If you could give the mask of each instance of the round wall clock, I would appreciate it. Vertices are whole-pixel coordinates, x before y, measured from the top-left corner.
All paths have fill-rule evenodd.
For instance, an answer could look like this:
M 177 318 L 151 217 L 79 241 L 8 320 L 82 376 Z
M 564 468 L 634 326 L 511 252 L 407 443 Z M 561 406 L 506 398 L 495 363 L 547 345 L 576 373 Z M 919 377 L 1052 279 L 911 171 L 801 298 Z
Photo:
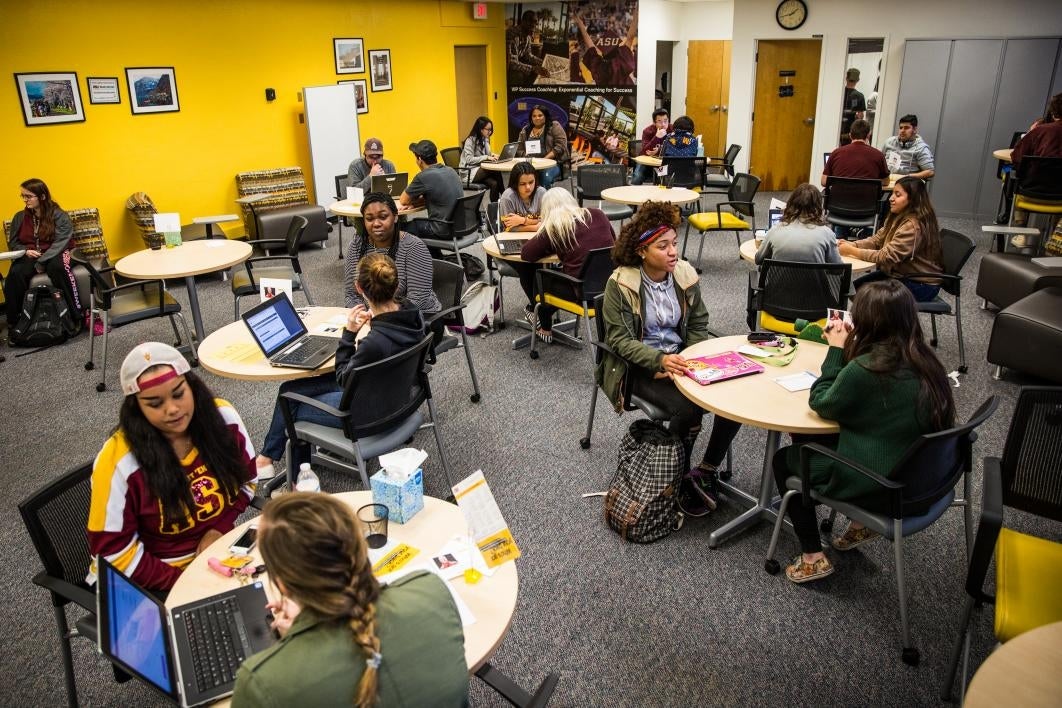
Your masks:
M 802 26 L 807 18 L 808 10 L 804 0 L 783 0 L 779 4 L 776 11 L 776 20 L 780 27 L 787 30 L 795 30 Z

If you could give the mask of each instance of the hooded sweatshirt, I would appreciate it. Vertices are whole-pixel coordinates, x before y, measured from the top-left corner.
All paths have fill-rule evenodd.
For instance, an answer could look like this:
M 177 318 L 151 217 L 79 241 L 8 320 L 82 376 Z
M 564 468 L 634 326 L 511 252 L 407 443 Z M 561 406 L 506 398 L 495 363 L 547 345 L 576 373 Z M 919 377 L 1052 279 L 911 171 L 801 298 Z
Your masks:
M 399 310 L 374 316 L 371 321 L 369 334 L 355 344 L 356 334 L 344 329 L 336 354 L 336 378 L 339 386 L 344 388 L 347 378 L 354 368 L 375 362 L 405 350 L 421 341 L 425 335 L 425 325 L 421 311 L 408 301 L 402 301 Z

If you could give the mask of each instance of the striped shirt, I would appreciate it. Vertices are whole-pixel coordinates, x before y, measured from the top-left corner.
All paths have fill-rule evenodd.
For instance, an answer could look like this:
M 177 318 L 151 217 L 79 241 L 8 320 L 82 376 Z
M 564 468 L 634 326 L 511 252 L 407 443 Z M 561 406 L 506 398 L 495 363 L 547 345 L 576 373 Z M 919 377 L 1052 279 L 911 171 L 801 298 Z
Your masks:
M 642 270 L 641 275 L 645 315 L 643 344 L 666 353 L 674 353 L 683 347 L 683 341 L 679 335 L 678 328 L 682 316 L 681 307 L 676 294 L 673 275 L 669 273 L 663 282 L 654 282 Z
M 396 264 L 399 282 L 396 297 L 408 300 L 426 316 L 440 311 L 442 307 L 433 289 L 433 272 L 431 255 L 423 241 L 414 235 L 402 231 L 394 259 Z M 363 246 L 363 237 L 359 232 L 349 244 L 344 270 L 344 285 L 345 307 L 351 308 L 358 304 L 364 304 L 354 287 L 357 270 L 356 260 Z M 375 253 L 388 254 L 388 248 L 377 248 L 370 245 L 364 254 Z

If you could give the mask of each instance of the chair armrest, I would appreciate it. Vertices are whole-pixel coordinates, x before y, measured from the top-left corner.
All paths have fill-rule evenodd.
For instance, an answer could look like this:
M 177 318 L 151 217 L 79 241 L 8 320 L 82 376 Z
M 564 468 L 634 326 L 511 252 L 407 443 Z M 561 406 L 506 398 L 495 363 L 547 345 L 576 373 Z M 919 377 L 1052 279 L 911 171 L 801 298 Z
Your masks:
M 557 270 L 542 268 L 536 271 L 535 288 L 536 299 L 541 295 L 550 294 L 579 304 L 583 295 L 583 281 Z
M 913 273 L 904 274 L 903 277 L 908 279 L 929 278 L 944 280 L 954 282 L 961 282 L 963 279 L 961 275 L 955 275 L 940 273 L 917 272 Z
M 994 457 L 984 458 L 983 495 L 981 514 L 973 545 L 965 586 L 970 596 L 982 602 L 994 602 L 994 596 L 984 592 L 984 584 L 1002 526 L 1003 516 L 1002 483 L 1001 459 Z
M 51 576 L 42 572 L 34 576 L 33 580 L 35 584 L 68 601 L 75 603 L 88 612 L 95 614 L 96 610 L 96 595 L 92 592 L 62 579 Z
M 900 509 L 902 501 L 902 491 L 903 485 L 883 477 L 872 470 L 838 453 L 834 450 L 817 443 L 810 443 L 800 446 L 800 477 L 806 493 L 813 489 L 810 478 L 810 462 L 813 454 L 821 454 L 843 465 L 853 471 L 867 478 L 885 490 L 889 492 L 895 513 L 894 518 L 899 518 Z M 809 492 L 803 495 L 805 505 L 814 505 Z
M 338 418 L 346 418 L 350 415 L 349 411 L 341 411 L 318 400 L 301 394 L 289 392 L 285 392 L 279 396 L 284 408 L 288 410 L 289 401 L 301 403 L 318 409 Z
M 263 511 L 269 499 L 256 495 L 251 498 L 249 505 L 259 511 Z
M 286 255 L 270 255 L 266 256 L 258 256 L 249 258 L 243 263 L 250 265 L 250 264 L 276 260 L 285 260 L 294 262 L 298 259 L 294 256 Z
M 459 305 L 445 308 L 433 314 L 425 320 L 425 325 L 429 325 L 437 320 L 444 319 L 448 316 L 456 313 L 460 313 L 465 309 L 466 305 L 464 303 Z M 460 322 L 463 318 L 459 317 L 458 319 Z

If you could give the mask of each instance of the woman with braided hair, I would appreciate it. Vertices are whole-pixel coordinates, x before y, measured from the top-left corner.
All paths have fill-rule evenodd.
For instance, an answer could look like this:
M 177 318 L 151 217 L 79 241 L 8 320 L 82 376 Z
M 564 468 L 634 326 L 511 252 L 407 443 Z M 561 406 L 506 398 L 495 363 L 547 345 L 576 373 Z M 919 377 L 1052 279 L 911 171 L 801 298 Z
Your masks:
M 443 581 L 429 572 L 414 572 L 382 587 L 373 576 L 364 538 L 352 509 L 334 497 L 318 493 L 294 492 L 269 502 L 258 524 L 258 543 L 272 585 L 280 597 L 268 603 L 281 641 L 246 660 L 238 671 L 232 707 L 251 706 L 455 706 L 467 705 L 468 677 L 460 615 Z

